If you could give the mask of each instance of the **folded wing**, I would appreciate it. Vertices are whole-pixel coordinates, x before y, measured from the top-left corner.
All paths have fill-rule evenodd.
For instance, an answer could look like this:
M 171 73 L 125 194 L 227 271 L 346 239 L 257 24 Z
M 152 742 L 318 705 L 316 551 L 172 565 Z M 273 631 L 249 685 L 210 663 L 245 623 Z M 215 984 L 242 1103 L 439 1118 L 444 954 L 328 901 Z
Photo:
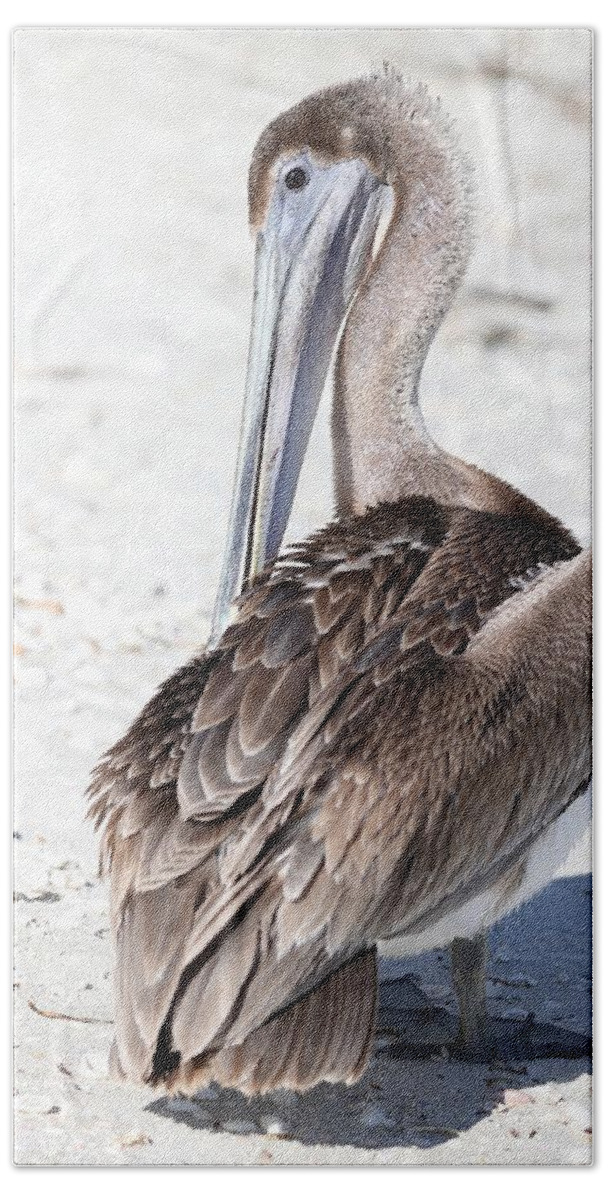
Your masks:
M 322 1079 L 354 1079 L 363 1068 L 372 1037 L 375 1003 L 375 939 L 405 921 L 422 918 L 465 881 L 472 888 L 505 851 L 506 857 L 556 813 L 553 790 L 573 780 L 539 775 L 548 797 L 538 811 L 519 801 L 514 829 L 505 837 L 517 790 L 532 794 L 539 778 L 518 778 L 516 744 L 539 715 L 534 695 L 519 697 L 531 676 L 527 645 L 516 652 L 508 635 L 483 643 L 506 601 L 525 605 L 534 592 L 523 590 L 543 563 L 569 558 L 577 549 L 558 526 L 519 533 L 506 518 L 411 499 L 328 528 L 275 567 L 242 601 L 239 617 L 213 655 L 195 660 L 166 683 L 122 741 L 105 757 L 93 782 L 93 815 L 104 824 L 104 858 L 111 875 L 117 958 L 117 1066 L 130 1077 L 193 1086 L 211 1077 L 253 1091 L 277 1085 L 307 1087 Z M 458 842 L 459 822 L 473 815 L 479 830 L 477 865 Z M 560 721 L 564 698 L 556 678 L 553 707 L 541 713 L 543 721 Z M 562 634 L 577 664 L 579 645 L 569 625 Z M 584 773 L 583 722 L 567 735 L 580 740 L 579 767 Z M 496 791 L 506 763 L 505 803 L 496 807 Z M 291 1048 L 278 1060 L 277 1041 Z

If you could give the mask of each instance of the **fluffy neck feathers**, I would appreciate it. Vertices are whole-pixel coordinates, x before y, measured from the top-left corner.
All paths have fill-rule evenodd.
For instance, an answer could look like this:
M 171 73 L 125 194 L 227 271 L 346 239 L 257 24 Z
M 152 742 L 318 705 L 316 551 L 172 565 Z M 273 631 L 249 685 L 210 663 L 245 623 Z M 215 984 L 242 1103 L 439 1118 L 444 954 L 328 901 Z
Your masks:
M 470 172 L 456 146 L 450 124 L 421 88 L 408 91 L 397 79 L 386 80 L 389 101 L 385 105 L 387 179 L 394 191 L 394 210 L 382 246 L 352 308 L 343 333 L 336 362 L 333 422 L 335 484 L 338 513 L 362 510 L 383 500 L 394 500 L 411 489 L 451 491 L 458 465 L 434 446 L 426 430 L 418 402 L 419 377 L 432 340 L 450 304 L 466 266 L 470 248 Z

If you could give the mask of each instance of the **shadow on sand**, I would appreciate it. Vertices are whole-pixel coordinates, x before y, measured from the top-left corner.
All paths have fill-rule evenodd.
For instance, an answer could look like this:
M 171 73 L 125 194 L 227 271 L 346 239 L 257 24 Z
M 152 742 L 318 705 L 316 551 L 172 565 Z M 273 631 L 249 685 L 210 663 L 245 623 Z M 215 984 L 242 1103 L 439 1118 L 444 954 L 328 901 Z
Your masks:
M 502 921 L 492 932 L 489 971 L 489 1005 L 501 1045 L 491 1062 L 463 1062 L 436 1048 L 453 1036 L 456 1018 L 449 980 L 449 959 L 445 951 L 387 964 L 381 974 L 378 1032 L 374 1059 L 362 1080 L 353 1087 L 323 1084 L 301 1097 L 284 1091 L 247 1099 L 238 1092 L 212 1086 L 190 1098 L 179 1097 L 156 1099 L 148 1107 L 151 1112 L 196 1128 L 246 1134 L 272 1134 L 308 1144 L 351 1145 L 369 1149 L 393 1146 L 433 1147 L 454 1137 L 488 1115 L 502 1100 L 505 1089 L 526 1089 L 543 1082 L 572 1080 L 589 1070 L 591 944 L 590 879 L 587 875 L 558 880 L 521 910 Z

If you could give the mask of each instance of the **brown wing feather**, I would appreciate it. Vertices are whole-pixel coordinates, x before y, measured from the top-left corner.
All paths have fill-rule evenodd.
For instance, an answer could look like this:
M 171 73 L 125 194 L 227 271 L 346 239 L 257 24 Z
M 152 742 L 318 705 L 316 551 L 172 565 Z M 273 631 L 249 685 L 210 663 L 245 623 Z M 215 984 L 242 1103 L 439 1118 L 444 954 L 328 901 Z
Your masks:
M 103 858 L 110 871 L 117 952 L 117 1057 L 122 1070 L 134 1078 L 169 1078 L 199 1060 L 227 1063 L 228 1048 L 247 1045 L 277 1012 L 289 1010 L 374 940 L 373 930 L 387 920 L 383 890 L 400 870 L 419 906 L 431 904 L 416 866 L 421 845 L 433 876 L 433 847 L 446 845 L 443 782 L 454 752 L 441 708 L 448 672 L 491 609 L 519 588 L 527 571 L 576 553 L 576 543 L 545 515 L 538 522 L 441 506 L 428 499 L 413 498 L 331 526 L 277 565 L 242 600 L 239 615 L 215 654 L 194 660 L 164 685 L 126 735 L 100 764 L 92 785 L 92 815 L 104 825 Z M 445 769 L 415 771 L 410 750 L 432 727 Z M 332 1078 L 335 1045 L 314 1078 Z M 490 696 L 483 700 L 489 712 L 501 702 Z
M 356 925 L 369 940 L 430 925 L 445 906 L 485 888 L 517 858 L 588 783 L 590 772 L 590 562 L 583 556 L 546 574 L 530 591 L 506 602 L 460 657 L 430 657 L 423 670 L 410 668 L 407 650 L 396 656 L 381 689 L 370 686 L 369 672 L 350 682 L 340 681 L 319 712 L 312 711 L 297 732 L 267 788 L 266 804 L 289 807 L 294 792 L 301 795 L 299 811 L 310 810 L 307 837 L 329 847 L 333 880 L 332 903 L 325 908 L 324 938 L 328 954 L 335 954 Z M 309 920 L 310 893 L 283 904 L 278 924 L 284 954 Z M 334 843 L 338 822 L 345 831 L 339 863 Z
M 377 998 L 376 953 L 374 949 L 358 954 L 326 978 L 304 997 L 257 1028 L 240 1044 L 187 1061 L 179 1067 L 169 1082 L 170 1087 L 192 1092 L 212 1081 L 228 1087 L 236 1087 L 247 1094 L 262 1093 L 279 1087 L 305 1092 L 321 1081 L 355 1083 L 365 1069 L 372 1048 Z

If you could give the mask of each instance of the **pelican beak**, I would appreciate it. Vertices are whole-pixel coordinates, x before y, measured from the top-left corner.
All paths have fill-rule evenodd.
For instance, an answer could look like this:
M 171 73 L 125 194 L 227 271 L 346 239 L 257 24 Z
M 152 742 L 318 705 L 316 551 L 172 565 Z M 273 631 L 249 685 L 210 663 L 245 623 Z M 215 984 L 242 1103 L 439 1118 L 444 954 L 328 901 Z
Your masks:
M 235 481 L 227 542 L 209 643 L 214 648 L 231 616 L 232 605 L 242 588 L 268 564 L 279 550 L 289 518 L 304 457 L 338 334 L 348 307 L 370 261 L 376 232 L 387 190 L 361 161 L 353 159 L 326 167 L 313 165 L 308 155 L 300 155 L 296 164 L 308 181 L 306 189 L 292 193 L 283 181 L 294 168 L 293 159 L 279 175 L 264 228 L 257 234 L 253 314 L 244 404 Z

